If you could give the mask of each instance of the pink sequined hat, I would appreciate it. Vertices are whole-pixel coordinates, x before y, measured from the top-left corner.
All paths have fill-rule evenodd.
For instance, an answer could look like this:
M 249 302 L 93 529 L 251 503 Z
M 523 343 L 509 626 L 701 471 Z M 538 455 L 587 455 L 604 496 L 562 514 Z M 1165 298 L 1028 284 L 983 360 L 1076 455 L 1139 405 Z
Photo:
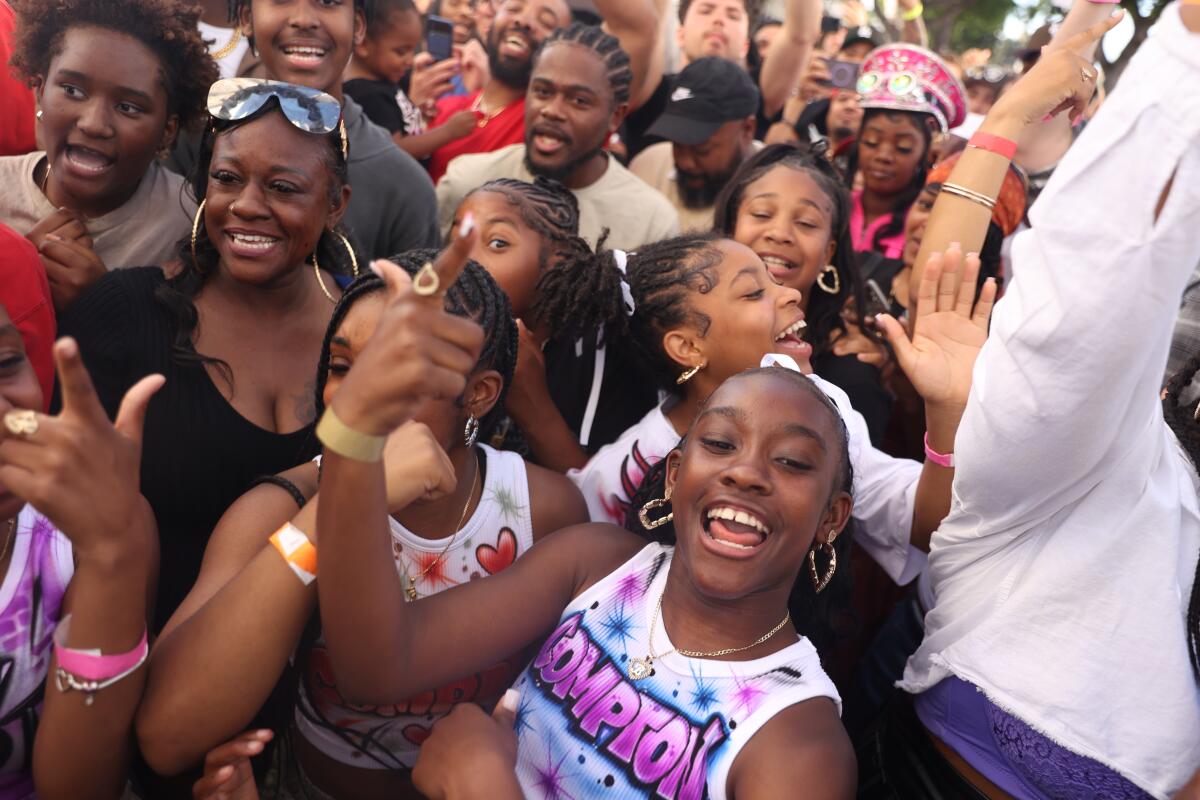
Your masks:
M 926 49 L 909 44 L 888 44 L 869 53 L 862 65 L 857 85 L 861 108 L 878 108 L 932 114 L 938 121 L 943 132 L 960 126 L 966 117 L 965 89 L 941 58 Z

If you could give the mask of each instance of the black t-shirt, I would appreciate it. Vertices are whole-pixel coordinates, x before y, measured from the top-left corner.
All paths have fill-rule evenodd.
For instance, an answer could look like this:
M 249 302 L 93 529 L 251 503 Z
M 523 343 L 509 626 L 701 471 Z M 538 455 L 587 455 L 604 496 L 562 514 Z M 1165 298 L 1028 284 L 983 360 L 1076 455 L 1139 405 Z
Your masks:
M 604 348 L 604 361 L 598 400 L 583 448 L 590 454 L 613 441 L 639 420 L 658 402 L 658 393 L 653 376 L 644 369 L 626 342 L 614 341 Z M 598 335 L 594 334 L 579 340 L 551 339 L 543 349 L 548 387 L 552 398 L 567 424 L 582 442 L 582 428 L 593 389 L 596 365 Z
M 174 317 L 155 299 L 155 292 L 166 281 L 159 267 L 120 269 L 106 274 L 60 318 L 59 333 L 75 337 L 100 399 L 111 418 L 115 416 L 124 393 L 141 378 L 154 373 L 164 374 L 166 383 L 150 402 L 145 420 L 140 488 L 154 512 L 159 530 L 161 563 L 153 632 L 159 631 L 194 585 L 212 529 L 229 506 L 245 492 L 256 477 L 281 472 L 311 459 L 321 450 L 311 425 L 292 433 L 279 434 L 257 427 L 228 403 L 203 365 L 183 365 L 173 358 L 172 347 L 178 327 Z
M 384 128 L 390 133 L 402 132 L 408 134 L 401 109 L 396 99 L 398 87 L 386 81 L 357 78 L 343 82 L 343 92 L 359 104 L 369 120 Z

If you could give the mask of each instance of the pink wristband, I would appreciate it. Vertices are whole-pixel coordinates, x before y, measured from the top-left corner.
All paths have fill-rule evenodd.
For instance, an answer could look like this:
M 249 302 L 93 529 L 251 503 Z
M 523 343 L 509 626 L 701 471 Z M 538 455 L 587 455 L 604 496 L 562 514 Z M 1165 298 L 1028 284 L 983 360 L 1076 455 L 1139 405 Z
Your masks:
M 78 678 L 89 681 L 102 682 L 128 672 L 144 660 L 148 651 L 147 633 L 144 631 L 140 641 L 133 649 L 125 653 L 105 656 L 98 650 L 79 650 L 68 648 L 62 643 L 66 640 L 70 619 L 69 615 L 60 622 L 55 632 L 54 640 L 55 652 L 59 668 Z
M 953 453 L 947 454 L 939 453 L 932 448 L 929 441 L 928 433 L 926 433 L 924 439 L 924 449 L 927 460 L 939 466 L 946 468 L 954 468 L 955 462 Z
M 1015 156 L 1017 149 L 1017 143 L 1006 138 L 984 132 L 976 132 L 968 142 L 969 146 L 997 154 L 1011 161 Z

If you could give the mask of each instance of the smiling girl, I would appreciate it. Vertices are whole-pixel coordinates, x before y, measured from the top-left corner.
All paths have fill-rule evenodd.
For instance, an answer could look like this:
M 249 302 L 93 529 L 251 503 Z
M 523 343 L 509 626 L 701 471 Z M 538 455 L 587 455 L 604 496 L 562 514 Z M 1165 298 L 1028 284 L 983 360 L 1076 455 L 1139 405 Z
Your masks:
M 28 0 L 14 3 L 20 18 L 12 65 L 35 87 L 43 151 L 0 159 L 0 221 L 26 236 L 39 248 L 57 308 L 62 311 L 110 268 L 165 262 L 173 256 L 176 243 L 188 233 L 194 205 L 182 196 L 182 180 L 158 165 L 156 157 L 170 148 L 178 131 L 201 118 L 204 94 L 218 73 L 197 30 L 198 9 L 183 0 L 134 0 L 118 3 L 101 0 L 67 0 L 55 4 Z

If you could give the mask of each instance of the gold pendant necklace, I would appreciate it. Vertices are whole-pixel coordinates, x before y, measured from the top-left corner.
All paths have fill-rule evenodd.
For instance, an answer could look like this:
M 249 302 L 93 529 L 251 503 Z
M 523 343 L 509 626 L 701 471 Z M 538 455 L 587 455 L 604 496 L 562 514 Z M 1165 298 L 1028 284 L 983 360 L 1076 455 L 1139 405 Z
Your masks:
M 654 654 L 652 640 L 654 631 L 661 612 L 661 607 L 665 593 L 665 587 L 652 616 L 647 643 L 648 654 L 642 658 L 630 658 L 627 667 L 627 675 L 631 681 L 641 681 L 654 675 L 653 663 L 655 659 L 674 653 L 693 658 L 714 658 L 748 650 L 768 640 L 782 629 L 790 620 L 790 612 L 772 629 L 752 643 L 741 647 L 728 648 L 710 652 L 697 652 L 674 648 L 661 654 Z
M 416 583 L 427 575 L 440 564 L 455 542 L 457 535 L 461 529 L 466 518 L 478 481 L 480 471 L 478 461 L 478 456 L 476 456 L 476 467 L 471 487 L 458 523 L 449 541 L 437 558 L 422 570 L 416 578 L 411 577 L 406 567 L 404 575 L 407 582 L 405 592 L 411 602 L 418 599 L 418 593 L 416 587 Z
M 473 112 L 480 113 L 484 115 L 477 123 L 477 128 L 484 128 L 493 119 L 505 110 L 507 106 L 501 107 L 500 109 L 490 112 L 483 111 L 481 107 L 483 92 L 481 91 L 469 109 Z
M 233 30 L 233 35 L 228 43 L 216 51 L 210 51 L 210 57 L 215 61 L 219 61 L 231 54 L 240 42 L 242 34 L 239 28 L 235 27 Z

